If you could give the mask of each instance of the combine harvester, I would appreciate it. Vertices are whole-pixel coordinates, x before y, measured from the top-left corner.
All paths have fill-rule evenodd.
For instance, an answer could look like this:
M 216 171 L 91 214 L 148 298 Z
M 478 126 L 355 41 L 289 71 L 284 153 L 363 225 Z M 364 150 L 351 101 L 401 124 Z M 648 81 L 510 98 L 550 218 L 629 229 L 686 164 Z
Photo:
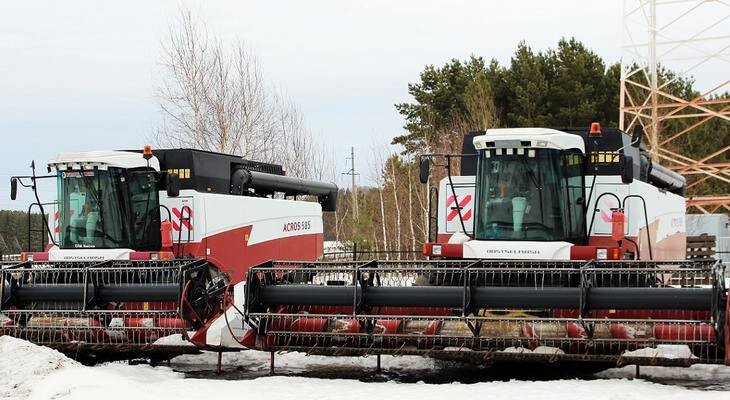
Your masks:
M 483 363 L 503 360 L 588 361 L 599 364 L 689 365 L 693 363 L 730 363 L 727 292 L 721 263 L 685 261 L 685 178 L 653 162 L 641 144 L 643 132 L 639 127 L 632 137 L 614 129 L 603 131 L 596 122 L 588 129 L 495 129 L 467 136 L 462 156 L 443 155 L 448 174 L 439 184 L 437 241 L 422 246 L 429 261 L 373 261 L 362 263 L 307 263 L 273 262 L 249 270 L 243 319 L 257 334 L 246 346 L 271 351 L 295 350 L 315 354 L 357 355 L 380 354 L 413 354 Z M 461 176 L 451 176 L 451 157 L 462 157 Z M 428 181 L 430 160 L 428 156 L 421 161 L 421 182 Z
M 164 347 L 154 340 L 166 335 L 191 331 L 189 340 L 200 347 L 219 351 L 246 348 L 272 352 L 291 351 L 335 355 L 419 355 L 484 363 L 499 361 L 583 361 L 618 364 L 689 365 L 695 363 L 730 363 L 727 295 L 721 263 L 685 261 L 683 177 L 653 163 L 641 145 L 642 131 L 636 130 L 633 136 L 594 125 L 589 129 L 496 129 L 467 137 L 460 176 L 451 176 L 451 155 L 445 155 L 448 176 L 440 182 L 437 241 L 422 246 L 428 261 L 317 262 L 322 250 L 322 209 L 318 203 L 271 198 L 274 193 L 317 196 L 325 211 L 335 209 L 336 186 L 282 176 L 278 167 L 224 155 L 185 150 L 145 150 L 144 157 L 134 152 L 66 154 L 48 163 L 59 182 L 57 244 L 46 252 L 25 254 L 25 262 L 2 269 L 3 332 L 55 347 L 126 348 L 149 351 Z M 430 156 L 421 161 L 421 180 L 428 181 Z M 170 210 L 168 221 L 160 222 L 160 208 Z
M 185 335 L 209 322 L 216 326 L 228 326 L 219 312 L 232 284 L 241 282 L 250 267 L 271 259 L 315 260 L 322 256 L 323 238 L 322 210 L 333 211 L 336 205 L 337 185 L 284 176 L 282 166 L 246 160 L 235 156 L 188 149 L 154 150 L 147 145 L 143 151 L 102 151 L 62 154 L 48 162 L 48 176 L 21 176 L 11 178 L 11 197 L 15 199 L 18 185 L 32 188 L 42 212 L 44 204 L 38 197 L 36 182 L 45 178 L 57 180 L 57 198 L 53 203 L 52 244 L 46 251 L 22 253 L 19 265 L 5 264 L 2 270 L 0 290 L 0 332 L 70 352 L 88 351 L 135 355 L 140 353 L 165 355 L 190 350 L 190 346 L 171 346 L 157 340 L 175 334 Z M 295 201 L 297 196 L 312 196 L 320 202 Z

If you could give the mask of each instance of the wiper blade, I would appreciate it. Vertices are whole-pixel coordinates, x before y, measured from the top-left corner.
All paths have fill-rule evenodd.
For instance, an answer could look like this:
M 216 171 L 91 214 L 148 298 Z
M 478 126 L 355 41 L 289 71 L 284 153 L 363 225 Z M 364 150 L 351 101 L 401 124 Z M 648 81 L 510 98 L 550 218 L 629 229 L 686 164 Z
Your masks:
M 542 189 L 540 185 L 538 183 L 537 178 L 536 176 L 523 157 L 518 157 L 523 164 L 527 171 L 531 181 L 538 190 Z

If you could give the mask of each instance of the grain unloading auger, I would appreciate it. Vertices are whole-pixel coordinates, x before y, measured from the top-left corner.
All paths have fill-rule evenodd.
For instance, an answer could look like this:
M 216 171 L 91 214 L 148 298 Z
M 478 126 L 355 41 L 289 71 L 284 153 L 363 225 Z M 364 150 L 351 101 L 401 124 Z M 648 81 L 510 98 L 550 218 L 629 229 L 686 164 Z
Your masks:
M 584 361 L 623 364 L 687 365 L 694 363 L 722 363 L 728 361 L 727 299 L 722 266 L 714 262 L 593 261 L 585 262 L 460 260 L 456 261 L 383 261 L 332 263 L 307 263 L 273 262 L 252 268 L 248 275 L 244 310 L 245 320 L 258 335 L 249 346 L 268 351 L 300 351 L 312 354 L 345 355 L 423 355 L 447 359 L 486 363 L 503 360 Z M 670 344 L 670 353 L 658 356 L 647 349 Z

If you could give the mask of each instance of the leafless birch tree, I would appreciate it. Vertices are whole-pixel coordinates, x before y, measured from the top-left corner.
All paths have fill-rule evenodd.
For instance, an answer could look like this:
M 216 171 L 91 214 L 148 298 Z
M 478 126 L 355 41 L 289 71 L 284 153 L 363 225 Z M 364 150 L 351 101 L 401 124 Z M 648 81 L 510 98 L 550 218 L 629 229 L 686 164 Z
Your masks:
M 211 34 L 203 22 L 195 18 L 189 10 L 182 9 L 177 24 L 172 25 L 163 46 L 162 56 L 163 80 L 157 92 L 164 121 L 153 138 L 159 146 L 186 147 L 235 154 L 260 161 L 281 163 L 291 175 L 309 178 L 326 175 L 331 163 L 326 160 L 327 155 L 313 138 L 298 107 L 265 81 L 261 66 L 255 55 L 240 40 L 230 47 Z

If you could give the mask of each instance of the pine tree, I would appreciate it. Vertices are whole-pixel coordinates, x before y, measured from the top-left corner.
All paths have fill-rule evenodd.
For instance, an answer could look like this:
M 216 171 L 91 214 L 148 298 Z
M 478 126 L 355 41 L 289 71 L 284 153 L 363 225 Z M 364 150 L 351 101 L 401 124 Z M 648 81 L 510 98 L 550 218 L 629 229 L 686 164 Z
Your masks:
M 520 127 L 542 126 L 549 123 L 552 117 L 549 112 L 551 102 L 550 87 L 546 74 L 550 67 L 551 55 L 534 54 L 531 48 L 523 41 L 519 45 L 517 50 L 512 58 L 510 67 L 506 73 L 506 84 L 511 94 L 508 106 L 507 121 L 509 126 Z
M 607 96 L 604 78 L 606 69 L 604 63 L 601 58 L 572 37 L 570 40 L 562 39 L 555 54 L 556 76 L 551 89 L 552 111 L 555 117 L 553 124 L 559 126 L 589 126 L 592 121 L 601 121 L 604 117 L 602 108 L 606 101 Z
M 420 82 L 408 85 L 408 92 L 414 99 L 415 103 L 402 103 L 395 106 L 398 112 L 405 117 L 406 123 L 404 127 L 407 132 L 403 135 L 394 138 L 392 143 L 403 145 L 406 153 L 411 153 L 421 152 L 425 149 L 430 149 L 436 144 L 450 141 L 444 139 L 444 135 L 451 135 L 461 122 L 469 119 L 468 95 L 478 90 L 473 87 L 489 85 L 490 80 L 484 60 L 480 57 L 471 56 L 466 62 L 455 59 L 439 68 L 432 65 L 427 66 L 420 75 Z

